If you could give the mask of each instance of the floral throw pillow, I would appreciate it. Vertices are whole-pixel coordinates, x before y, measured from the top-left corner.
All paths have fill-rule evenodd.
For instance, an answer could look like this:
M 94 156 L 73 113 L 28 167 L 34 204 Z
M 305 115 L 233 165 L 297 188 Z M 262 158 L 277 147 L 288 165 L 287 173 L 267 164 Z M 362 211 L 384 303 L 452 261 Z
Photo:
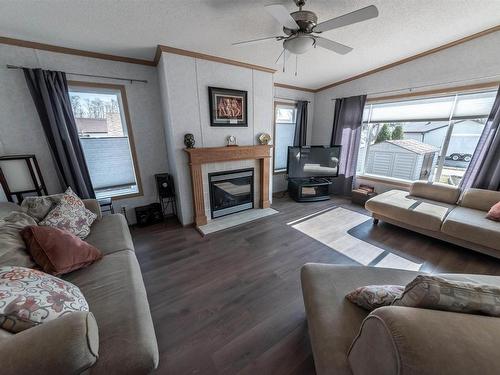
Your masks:
M 83 201 L 69 188 L 53 210 L 49 212 L 45 218 L 38 224 L 42 226 L 50 226 L 65 230 L 77 236 L 82 239 L 86 238 L 89 234 L 91 225 L 97 217 L 94 213 L 85 208 Z
M 391 305 L 395 299 L 400 297 L 403 293 L 405 289 L 405 286 L 395 285 L 369 285 L 367 286 L 363 286 L 358 288 L 346 295 L 346 298 L 351 302 L 361 307 L 366 310 L 371 311 L 379 307 Z
M 24 267 L 10 266 L 2 266 L 0 270 L 0 327 L 11 332 L 16 333 L 75 311 L 89 311 L 88 305 L 79 288 L 68 282 L 42 272 Z

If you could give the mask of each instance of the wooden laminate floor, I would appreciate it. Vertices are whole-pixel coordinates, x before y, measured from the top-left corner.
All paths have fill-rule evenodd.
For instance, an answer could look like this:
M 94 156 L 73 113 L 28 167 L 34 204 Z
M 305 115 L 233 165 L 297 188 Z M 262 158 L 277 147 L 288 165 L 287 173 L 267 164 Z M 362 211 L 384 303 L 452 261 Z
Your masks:
M 148 227 L 131 229 L 147 291 L 160 351 L 159 373 L 174 374 L 314 374 L 314 365 L 309 342 L 299 279 L 299 269 L 305 262 L 319 262 L 339 264 L 357 264 L 352 259 L 286 224 L 335 205 L 363 213 L 367 212 L 343 198 L 334 198 L 329 201 L 312 203 L 296 203 L 287 198 L 274 198 L 273 207 L 280 213 L 202 238 L 196 230 L 168 222 Z M 500 275 L 500 261 L 384 223 L 374 226 L 368 221 L 349 230 L 350 235 L 386 251 L 422 264 L 422 271 L 494 274 Z

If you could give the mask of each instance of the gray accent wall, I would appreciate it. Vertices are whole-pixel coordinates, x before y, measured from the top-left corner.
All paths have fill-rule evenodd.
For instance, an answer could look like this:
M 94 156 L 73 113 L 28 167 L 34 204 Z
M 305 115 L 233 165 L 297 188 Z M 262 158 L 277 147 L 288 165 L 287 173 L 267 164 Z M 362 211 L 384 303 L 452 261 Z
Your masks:
M 192 187 L 187 155 L 183 141 L 185 133 L 193 133 L 197 147 L 213 147 L 226 146 L 226 136 L 235 135 L 238 145 L 258 145 L 257 136 L 263 132 L 272 134 L 273 102 L 273 74 L 251 69 L 169 53 L 163 53 L 158 66 L 163 110 L 165 121 L 165 133 L 170 166 L 176 184 L 178 213 L 183 226 L 192 223 L 194 218 L 192 195 Z M 248 127 L 210 127 L 208 86 L 248 91 Z M 232 162 L 216 164 L 226 164 L 227 169 L 237 169 L 238 165 Z M 270 179 L 270 200 L 272 197 L 272 179 Z M 203 168 L 204 174 L 208 173 L 209 168 Z M 208 196 L 205 190 L 205 204 Z

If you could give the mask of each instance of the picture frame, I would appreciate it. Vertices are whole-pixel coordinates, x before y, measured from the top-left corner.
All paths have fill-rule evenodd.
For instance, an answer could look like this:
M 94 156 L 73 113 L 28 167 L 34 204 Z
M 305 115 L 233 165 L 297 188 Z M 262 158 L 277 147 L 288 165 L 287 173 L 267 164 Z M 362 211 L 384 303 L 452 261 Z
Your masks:
M 247 101 L 247 91 L 213 87 L 208 87 L 209 95 L 210 125 L 216 127 L 248 127 L 248 114 L 247 110 L 248 106 Z

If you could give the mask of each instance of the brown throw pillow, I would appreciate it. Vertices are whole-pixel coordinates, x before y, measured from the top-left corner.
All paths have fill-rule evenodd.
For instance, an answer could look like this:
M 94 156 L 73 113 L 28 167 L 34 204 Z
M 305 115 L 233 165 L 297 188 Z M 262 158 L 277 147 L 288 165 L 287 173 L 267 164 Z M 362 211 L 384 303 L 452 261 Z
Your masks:
M 26 243 L 27 249 L 36 263 L 47 273 L 58 276 L 85 267 L 102 258 L 102 254 L 98 249 L 82 240 L 69 232 L 58 228 L 43 226 L 28 226 L 21 231 L 21 235 Z
M 500 287 L 492 285 L 486 285 L 447 280 L 436 276 L 424 275 L 419 275 L 407 285 L 402 296 L 394 301 L 392 305 L 399 306 L 414 307 L 463 313 L 472 314 L 477 314 L 500 317 Z
M 495 221 L 500 221 L 500 201 L 491 207 L 486 216 L 486 218 Z
M 371 311 L 379 307 L 391 305 L 396 298 L 400 297 L 405 289 L 405 287 L 400 285 L 369 285 L 360 287 L 347 294 L 346 297 L 349 301 L 361 307 L 366 310 Z

